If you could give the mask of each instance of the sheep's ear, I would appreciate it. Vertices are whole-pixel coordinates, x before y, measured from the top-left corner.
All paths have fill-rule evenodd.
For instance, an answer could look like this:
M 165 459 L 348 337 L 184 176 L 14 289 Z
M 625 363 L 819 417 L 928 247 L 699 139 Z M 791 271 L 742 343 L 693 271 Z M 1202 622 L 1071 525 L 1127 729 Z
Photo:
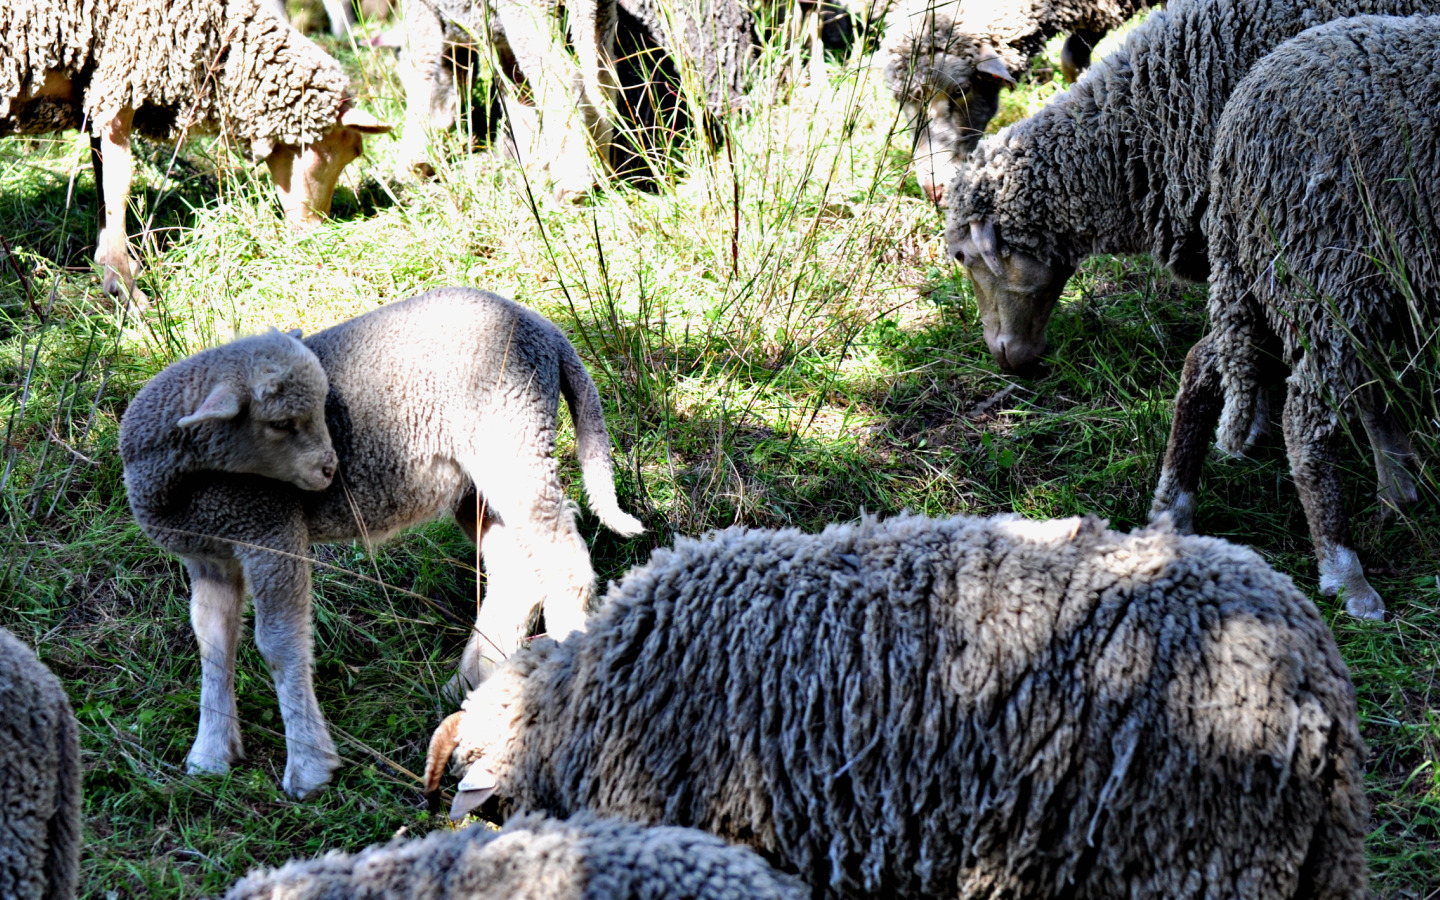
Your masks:
M 459 785 L 450 810 L 450 820 L 458 822 L 471 812 L 484 804 L 497 790 L 498 780 L 493 772 L 486 767 L 483 761 L 473 763 Z
M 378 134 L 387 133 L 392 130 L 392 126 L 379 120 L 372 115 L 349 105 L 348 101 L 340 113 L 338 119 L 339 123 L 343 126 L 351 128 L 364 134 Z
M 424 775 L 424 789 L 429 810 L 433 814 L 438 813 L 440 805 L 440 782 L 451 757 L 459 742 L 457 732 L 465 712 L 461 711 L 452 714 L 444 720 L 432 735 L 427 753 Z
M 230 384 L 222 383 L 214 387 L 199 407 L 190 414 L 181 418 L 176 423 L 178 427 L 187 428 L 205 421 L 220 420 L 229 420 L 234 418 L 240 413 L 240 398 L 238 392 Z
M 970 222 L 971 239 L 975 243 L 980 254 L 987 267 L 998 277 L 1003 277 L 1002 266 L 999 255 L 1000 245 L 996 227 L 992 218 L 987 218 L 983 220 Z
M 1016 86 L 1016 80 L 994 50 L 987 45 L 982 45 L 980 49 L 980 58 L 976 66 L 976 73 L 990 76 L 1002 81 L 1012 87 Z

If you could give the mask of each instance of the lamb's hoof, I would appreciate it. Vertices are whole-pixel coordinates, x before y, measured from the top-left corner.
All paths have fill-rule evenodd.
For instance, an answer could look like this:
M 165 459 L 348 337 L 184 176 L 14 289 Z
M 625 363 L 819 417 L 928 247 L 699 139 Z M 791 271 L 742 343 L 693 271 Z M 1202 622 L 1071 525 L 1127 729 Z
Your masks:
M 286 793 L 298 800 L 302 800 L 331 781 L 333 771 L 341 764 L 337 754 L 332 752 L 327 754 L 316 753 L 304 759 L 298 759 L 294 754 L 290 754 L 282 782 L 282 786 Z
M 1151 524 L 1158 525 L 1167 518 L 1169 528 L 1179 534 L 1190 534 L 1194 532 L 1193 522 L 1195 503 L 1194 495 L 1188 492 L 1177 492 L 1174 498 L 1167 502 L 1157 499 L 1152 507 L 1149 518 Z
M 1390 521 L 1398 511 L 1405 509 L 1418 501 L 1418 491 L 1414 481 L 1407 472 L 1401 471 L 1397 476 L 1387 480 L 1376 494 L 1380 504 L 1381 521 Z
M 187 773 L 191 775 L 224 775 L 230 772 L 230 762 L 228 758 L 198 752 L 192 749 L 186 760 Z
M 1345 603 L 1345 609 L 1348 614 L 1357 618 L 1370 620 L 1383 621 L 1385 617 L 1385 607 L 1383 601 L 1373 587 L 1365 591 L 1347 592 Z

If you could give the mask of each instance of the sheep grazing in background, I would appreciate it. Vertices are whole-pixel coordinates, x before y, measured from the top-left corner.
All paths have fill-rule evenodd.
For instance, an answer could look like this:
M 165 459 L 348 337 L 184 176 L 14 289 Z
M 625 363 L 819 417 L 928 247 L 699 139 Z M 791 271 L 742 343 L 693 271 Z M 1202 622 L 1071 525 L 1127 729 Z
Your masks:
M 77 724 L 62 685 L 29 648 L 6 629 L 0 628 L 0 896 L 12 900 L 69 900 L 76 893 L 81 832 L 81 774 Z
M 264 0 L 198 0 L 192 3 L 162 4 L 147 0 L 35 0 L 0 4 L 0 135 L 35 134 L 88 126 L 100 203 L 100 224 L 96 260 L 103 266 L 105 292 L 135 295 L 136 260 L 131 256 L 125 218 L 133 171 L 130 147 L 131 134 L 173 143 L 192 133 L 219 133 L 242 141 L 267 162 L 287 219 L 297 228 L 316 224 L 329 211 L 339 172 L 362 152 L 362 136 L 390 130 L 347 101 L 348 80 L 337 62 L 275 15 Z
M 1343 593 L 1351 615 L 1382 619 L 1385 605 L 1367 580 L 1353 548 L 1343 504 L 1338 460 L 1346 412 L 1357 412 L 1373 449 L 1381 502 L 1395 508 L 1416 500 L 1416 486 L 1407 467 L 1414 455 L 1408 435 L 1389 412 L 1372 366 L 1408 363 L 1440 322 L 1440 261 L 1433 250 L 1440 233 L 1440 125 L 1434 118 L 1440 91 L 1440 17 L 1364 17 L 1335 21 L 1300 34 L 1257 63 L 1234 92 L 1215 130 L 1207 230 L 1211 265 L 1209 303 L 1211 331 L 1189 355 L 1154 510 L 1185 515 L 1191 509 L 1210 432 L 1219 421 L 1218 443 L 1225 452 L 1244 452 L 1254 411 L 1275 377 L 1274 357 L 1290 369 L 1282 424 L 1290 465 L 1316 547 L 1323 594 Z
M 1208 203 L 1210 150 L 1223 105 L 1251 65 L 1283 41 L 1323 21 L 1364 13 L 1405 14 L 1430 11 L 1436 0 L 1175 0 L 1154 11 L 1075 85 L 1036 114 L 980 142 L 950 183 L 946 235 L 950 255 L 963 261 L 972 280 L 987 345 L 1000 367 L 1020 370 L 1044 353 L 1046 325 L 1063 287 L 1080 262 L 1094 253 L 1147 253 L 1182 279 L 1201 281 L 1208 276 L 1209 264 L 1201 219 Z
M 1072 82 L 1089 64 L 1091 47 L 1106 33 L 1151 3 L 1144 0 L 903 0 L 889 10 L 877 62 L 913 133 L 913 162 L 921 188 L 933 201 L 940 202 L 956 169 L 980 139 L 999 106 L 999 92 L 1004 85 L 1012 86 L 1052 36 L 1072 31 L 1062 50 L 1062 66 Z
M 612 588 L 586 632 L 559 643 L 540 641 L 508 660 L 432 737 L 425 778 L 433 798 L 448 759 L 467 771 L 451 812 L 459 816 L 494 796 L 516 808 L 564 816 L 579 810 L 697 828 L 749 845 L 807 881 L 817 897 L 902 897 L 1359 898 L 1366 896 L 1364 838 L 1368 829 L 1355 694 L 1332 637 L 1313 604 L 1250 549 L 1157 528 L 1122 536 L 1092 518 L 1030 523 L 1017 517 L 933 519 L 904 516 L 829 527 L 819 535 L 734 528 L 662 550 Z
M 729 846 L 709 834 L 685 828 L 651 827 L 581 815 L 564 822 L 533 816 L 515 818 L 500 832 L 473 825 L 458 832 L 440 832 L 421 840 L 398 840 L 348 856 L 333 852 L 319 859 L 292 862 L 277 870 L 252 872 L 229 891 L 224 900 L 326 900 L 331 897 L 358 900 L 581 900 L 806 900 L 810 895 L 797 880 L 777 872 L 749 848 Z
M 149 382 L 133 399 L 121 423 L 121 452 L 130 504 L 139 524 L 159 545 L 183 557 L 192 582 L 191 614 L 203 665 L 199 734 L 186 762 L 191 773 L 224 772 L 242 754 L 234 684 L 235 652 L 245 589 L 254 596 L 256 644 L 276 680 L 288 750 L 283 787 L 298 798 L 327 782 L 339 761 L 314 694 L 311 669 L 309 545 L 359 540 L 369 545 L 451 509 L 472 541 L 485 534 L 486 597 L 460 665 L 460 678 L 467 686 L 520 644 L 532 609 L 543 600 L 549 630 L 560 635 L 583 628 L 594 581 L 589 556 L 559 482 L 554 450 L 558 396 L 565 394 L 575 425 L 577 450 L 591 507 L 609 528 L 627 537 L 644 530 L 615 500 L 609 441 L 597 391 L 571 344 L 555 326 L 536 313 L 493 294 L 466 288 L 443 288 L 383 307 L 304 339 L 276 332 L 245 338 L 174 363 Z

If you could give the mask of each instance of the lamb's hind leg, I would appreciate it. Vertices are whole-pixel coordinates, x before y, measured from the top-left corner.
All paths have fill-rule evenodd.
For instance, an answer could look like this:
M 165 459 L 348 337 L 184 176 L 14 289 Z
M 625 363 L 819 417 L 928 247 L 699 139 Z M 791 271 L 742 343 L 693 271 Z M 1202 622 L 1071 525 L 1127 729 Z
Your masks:
M 317 701 L 313 687 L 310 580 L 309 561 L 263 550 L 247 554 L 244 570 L 254 598 L 256 644 L 274 680 L 285 729 L 287 760 L 282 786 L 293 797 L 301 798 L 328 782 L 340 761 Z
M 199 647 L 202 675 L 198 735 L 187 757 L 187 770 L 193 774 L 224 774 L 232 763 L 243 757 L 235 690 L 235 655 L 243 603 L 243 579 L 239 563 L 233 560 L 214 560 L 188 556 L 185 561 L 191 580 L 191 622 Z
M 1376 385 L 1368 385 L 1357 392 L 1357 401 L 1362 422 L 1372 448 L 1377 477 L 1377 498 L 1382 502 L 1382 515 L 1388 515 L 1417 501 L 1417 488 L 1411 472 L 1414 463 L 1415 455 L 1408 435 L 1389 407 L 1383 392 Z
M 1151 520 L 1167 512 L 1175 529 L 1187 532 L 1192 529 L 1196 495 L 1202 469 L 1223 404 L 1220 377 L 1212 336 L 1207 333 L 1187 354 L 1175 403 L 1175 410 L 1164 462 L 1152 504 Z
M 1305 511 L 1318 560 L 1321 593 L 1333 597 L 1344 588 L 1346 612 L 1361 618 L 1382 619 L 1385 612 L 1383 601 L 1366 579 L 1357 554 L 1352 550 L 1348 517 L 1344 509 L 1338 461 L 1341 433 L 1338 413 L 1328 404 L 1311 358 L 1306 355 L 1295 368 L 1289 380 L 1283 418 L 1284 437 L 1292 474 Z

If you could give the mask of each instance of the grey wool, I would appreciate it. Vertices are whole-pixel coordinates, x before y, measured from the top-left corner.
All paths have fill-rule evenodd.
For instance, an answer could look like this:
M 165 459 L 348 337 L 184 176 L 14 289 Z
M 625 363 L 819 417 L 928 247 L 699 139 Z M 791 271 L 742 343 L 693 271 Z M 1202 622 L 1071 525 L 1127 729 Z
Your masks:
M 1140 0 L 900 0 L 886 15 L 884 36 L 876 61 L 887 87 L 901 107 L 913 133 L 914 166 L 923 191 L 938 202 L 957 167 L 983 135 L 987 124 L 998 110 L 1000 89 L 1007 83 L 1013 85 L 1052 36 L 1070 31 L 1061 60 L 1072 81 L 1089 63 L 1091 47 L 1106 33 L 1151 3 Z
M 30 0 L 0 4 L 0 136 L 89 127 L 102 207 L 98 260 L 106 269 L 106 291 L 117 294 L 121 280 L 133 295 L 136 265 L 129 252 L 124 220 L 132 170 L 129 143 L 132 132 L 159 141 L 176 141 L 191 133 L 221 133 L 242 143 L 268 162 L 288 218 L 296 225 L 312 224 L 328 211 L 339 170 L 360 154 L 361 136 L 389 129 L 347 104 L 348 80 L 339 63 L 276 15 L 265 0 L 193 0 L 166 4 L 145 0 Z
M 77 724 L 63 686 L 27 646 L 10 632 L 0 627 L 0 896 L 13 900 L 67 900 L 76 894 L 81 834 L 81 771 Z
M 562 816 L 580 810 L 697 828 L 752 846 L 824 897 L 1360 898 L 1366 896 L 1366 812 L 1354 691 L 1331 635 L 1313 604 L 1250 549 L 1157 527 L 1125 536 L 1093 518 L 1032 522 L 1015 517 L 934 519 L 903 516 L 828 527 L 821 533 L 732 529 L 678 542 L 615 584 L 585 634 L 532 644 L 481 685 L 432 738 L 426 786 L 436 785 L 447 758 L 467 773 L 455 803 L 463 810 L 489 791 L 511 807 Z
M 278 869 L 252 872 L 231 889 L 224 900 L 446 900 L 738 900 L 805 900 L 810 896 L 797 880 L 776 871 L 749 848 L 728 845 L 710 834 L 678 827 L 651 827 L 581 814 L 563 822 L 538 816 L 518 816 L 497 832 L 478 825 L 417 840 L 398 840 L 348 855 L 333 852 L 315 860 L 293 861 Z
M 197 353 L 166 368 L 139 391 L 122 418 L 120 442 L 129 502 L 139 525 L 160 546 L 183 557 L 191 579 L 191 612 L 202 668 L 199 736 L 187 759 L 191 772 L 224 772 L 242 753 L 234 687 L 234 660 L 244 593 L 254 595 L 256 643 L 276 682 L 286 734 L 285 790 L 299 797 L 324 784 L 339 761 L 315 697 L 311 676 L 310 545 L 358 540 L 370 545 L 449 510 L 481 549 L 487 574 L 486 596 L 461 663 L 459 680 L 468 686 L 521 643 L 532 609 L 541 602 L 552 633 L 582 629 L 595 584 L 588 552 L 560 483 L 554 451 L 558 398 L 565 395 L 575 424 L 577 450 L 591 507 L 608 527 L 625 536 L 644 529 L 616 503 L 609 442 L 597 391 L 569 340 L 543 316 L 497 295 L 468 288 L 442 288 L 377 309 L 302 340 L 274 331 Z
M 962 259 L 974 283 L 987 344 L 1001 366 L 1021 369 L 1045 351 L 1045 327 L 1062 288 L 1079 263 L 1092 254 L 1147 253 L 1182 279 L 1204 281 L 1210 270 L 1202 219 L 1209 202 L 1210 157 L 1216 126 L 1229 96 L 1253 64 L 1285 40 L 1314 25 L 1346 16 L 1373 13 L 1402 15 L 1433 10 L 1435 0 L 1176 0 L 1153 12 L 1077 83 L 1034 115 L 981 141 L 956 174 L 949 191 L 946 237 L 951 257 Z
M 1256 65 L 1234 91 L 1216 128 L 1206 226 L 1210 260 L 1210 332 L 1190 355 L 1176 408 L 1209 410 L 1206 415 L 1177 416 L 1155 504 L 1156 512 L 1190 507 L 1211 428 L 1218 422 L 1218 445 L 1227 452 L 1241 454 L 1250 441 L 1253 412 L 1287 372 L 1283 432 L 1290 465 L 1315 545 L 1323 594 L 1345 593 L 1346 609 L 1354 615 L 1381 618 L 1385 604 L 1366 579 L 1353 548 L 1343 504 L 1339 464 L 1345 417 L 1358 416 L 1373 448 L 1381 503 L 1398 508 L 1416 500 L 1410 438 L 1390 412 L 1372 366 L 1404 366 L 1430 337 L 1440 314 L 1440 261 L 1433 250 L 1440 233 L 1440 122 L 1440 17 L 1361 17 L 1337 20 L 1290 39 Z

